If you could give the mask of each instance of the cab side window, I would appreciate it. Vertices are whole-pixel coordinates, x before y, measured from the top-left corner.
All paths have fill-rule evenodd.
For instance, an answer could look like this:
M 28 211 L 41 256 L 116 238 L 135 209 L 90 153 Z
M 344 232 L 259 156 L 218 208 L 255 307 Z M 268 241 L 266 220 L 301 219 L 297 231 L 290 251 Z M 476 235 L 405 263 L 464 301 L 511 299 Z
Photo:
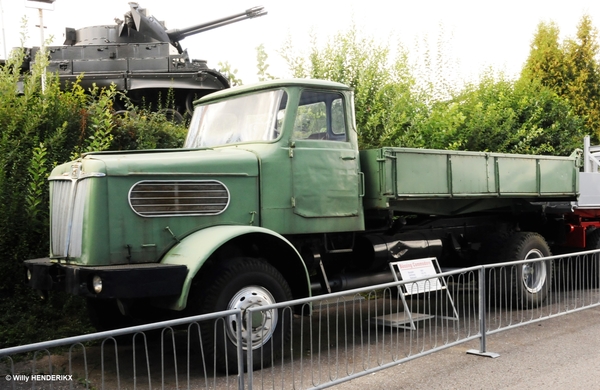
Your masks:
M 299 105 L 294 125 L 293 134 L 294 139 L 320 140 L 341 141 L 346 141 L 346 124 L 345 120 L 343 99 L 342 95 L 337 93 L 305 90 L 301 96 Z

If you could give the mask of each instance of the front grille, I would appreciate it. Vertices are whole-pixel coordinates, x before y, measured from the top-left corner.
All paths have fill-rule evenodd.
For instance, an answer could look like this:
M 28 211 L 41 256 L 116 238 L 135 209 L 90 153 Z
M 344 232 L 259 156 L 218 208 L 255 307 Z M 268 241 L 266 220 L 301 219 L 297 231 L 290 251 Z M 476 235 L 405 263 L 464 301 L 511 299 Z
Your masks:
M 74 187 L 74 182 L 70 180 L 52 180 L 50 184 L 51 216 L 51 254 L 55 257 L 66 257 L 67 253 L 67 239 L 69 232 L 69 221 L 70 215 L 72 194 Z
M 51 204 L 51 253 L 53 257 L 81 257 L 82 247 L 83 212 L 89 189 L 89 179 L 85 179 L 77 181 L 68 179 L 50 180 Z
M 73 208 L 73 213 L 69 243 L 69 257 L 80 257 L 82 252 L 83 223 L 84 211 L 87 197 L 91 181 L 90 179 L 85 179 L 77 182 Z
M 227 207 L 229 203 L 229 191 L 223 183 L 213 180 L 203 181 L 142 181 L 135 184 L 131 189 L 129 195 L 129 200 L 131 207 L 138 215 L 146 217 L 177 216 L 208 215 L 216 215 L 222 213 Z

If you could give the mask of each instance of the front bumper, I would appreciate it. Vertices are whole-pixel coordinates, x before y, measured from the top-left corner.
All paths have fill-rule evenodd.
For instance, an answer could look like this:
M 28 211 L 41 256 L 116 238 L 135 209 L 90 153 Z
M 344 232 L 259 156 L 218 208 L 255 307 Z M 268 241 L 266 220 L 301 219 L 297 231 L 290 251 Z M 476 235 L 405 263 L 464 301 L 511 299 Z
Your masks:
M 71 294 L 89 297 L 106 298 L 139 298 L 171 296 L 180 294 L 188 270 L 186 266 L 155 263 L 134 264 L 86 267 L 67 264 L 59 264 L 47 258 L 25 260 L 25 266 L 29 272 L 28 285 L 33 289 L 45 291 L 65 291 Z M 102 280 L 102 289 L 101 293 L 95 293 L 92 284 L 93 276 L 99 276 Z

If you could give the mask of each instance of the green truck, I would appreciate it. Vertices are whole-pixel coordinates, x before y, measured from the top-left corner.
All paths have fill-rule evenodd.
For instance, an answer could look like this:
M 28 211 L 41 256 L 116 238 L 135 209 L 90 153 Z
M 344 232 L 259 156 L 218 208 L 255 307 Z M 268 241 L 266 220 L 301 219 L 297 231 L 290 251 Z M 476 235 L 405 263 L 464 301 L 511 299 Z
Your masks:
M 600 227 L 597 164 L 591 148 L 568 157 L 516 155 L 387 147 L 358 151 L 352 89 L 342 84 L 316 80 L 277 80 L 219 91 L 197 100 L 184 149 L 89 153 L 75 161 L 57 166 L 50 175 L 50 257 L 25 261 L 29 286 L 39 291 L 59 290 L 88 298 L 91 319 L 99 329 L 109 329 L 134 323 L 232 309 L 241 309 L 392 281 L 388 262 L 435 256 L 443 268 L 547 257 L 553 248 L 560 251 L 600 247 Z M 282 338 L 281 311 L 268 311 L 260 318 L 253 318 L 251 330 L 231 317 L 226 322 L 227 341 L 220 352 L 232 358 L 240 341 L 245 352 L 254 351 L 257 367 Z M 511 276 L 517 283 L 516 297 L 530 305 L 542 304 L 551 287 L 552 261 L 522 265 Z M 237 340 L 236 327 L 242 326 L 242 340 Z

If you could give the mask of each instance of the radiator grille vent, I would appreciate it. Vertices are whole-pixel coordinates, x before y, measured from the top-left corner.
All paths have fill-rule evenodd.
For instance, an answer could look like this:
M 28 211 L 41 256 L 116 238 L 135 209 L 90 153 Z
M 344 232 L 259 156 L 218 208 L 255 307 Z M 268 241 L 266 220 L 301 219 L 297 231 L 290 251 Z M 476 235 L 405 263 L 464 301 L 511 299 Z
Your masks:
M 83 212 L 85 203 L 88 195 L 90 179 L 77 181 L 67 180 L 53 180 L 50 182 L 51 200 L 51 252 L 53 257 L 65 257 L 68 255 L 72 257 L 81 256 L 82 244 Z
M 208 215 L 216 215 L 221 213 L 227 208 L 230 198 L 228 188 L 220 181 L 208 180 L 206 181 L 142 181 L 135 184 L 131 189 L 129 195 L 129 201 L 132 209 L 139 215 L 146 217 L 179 216 Z

